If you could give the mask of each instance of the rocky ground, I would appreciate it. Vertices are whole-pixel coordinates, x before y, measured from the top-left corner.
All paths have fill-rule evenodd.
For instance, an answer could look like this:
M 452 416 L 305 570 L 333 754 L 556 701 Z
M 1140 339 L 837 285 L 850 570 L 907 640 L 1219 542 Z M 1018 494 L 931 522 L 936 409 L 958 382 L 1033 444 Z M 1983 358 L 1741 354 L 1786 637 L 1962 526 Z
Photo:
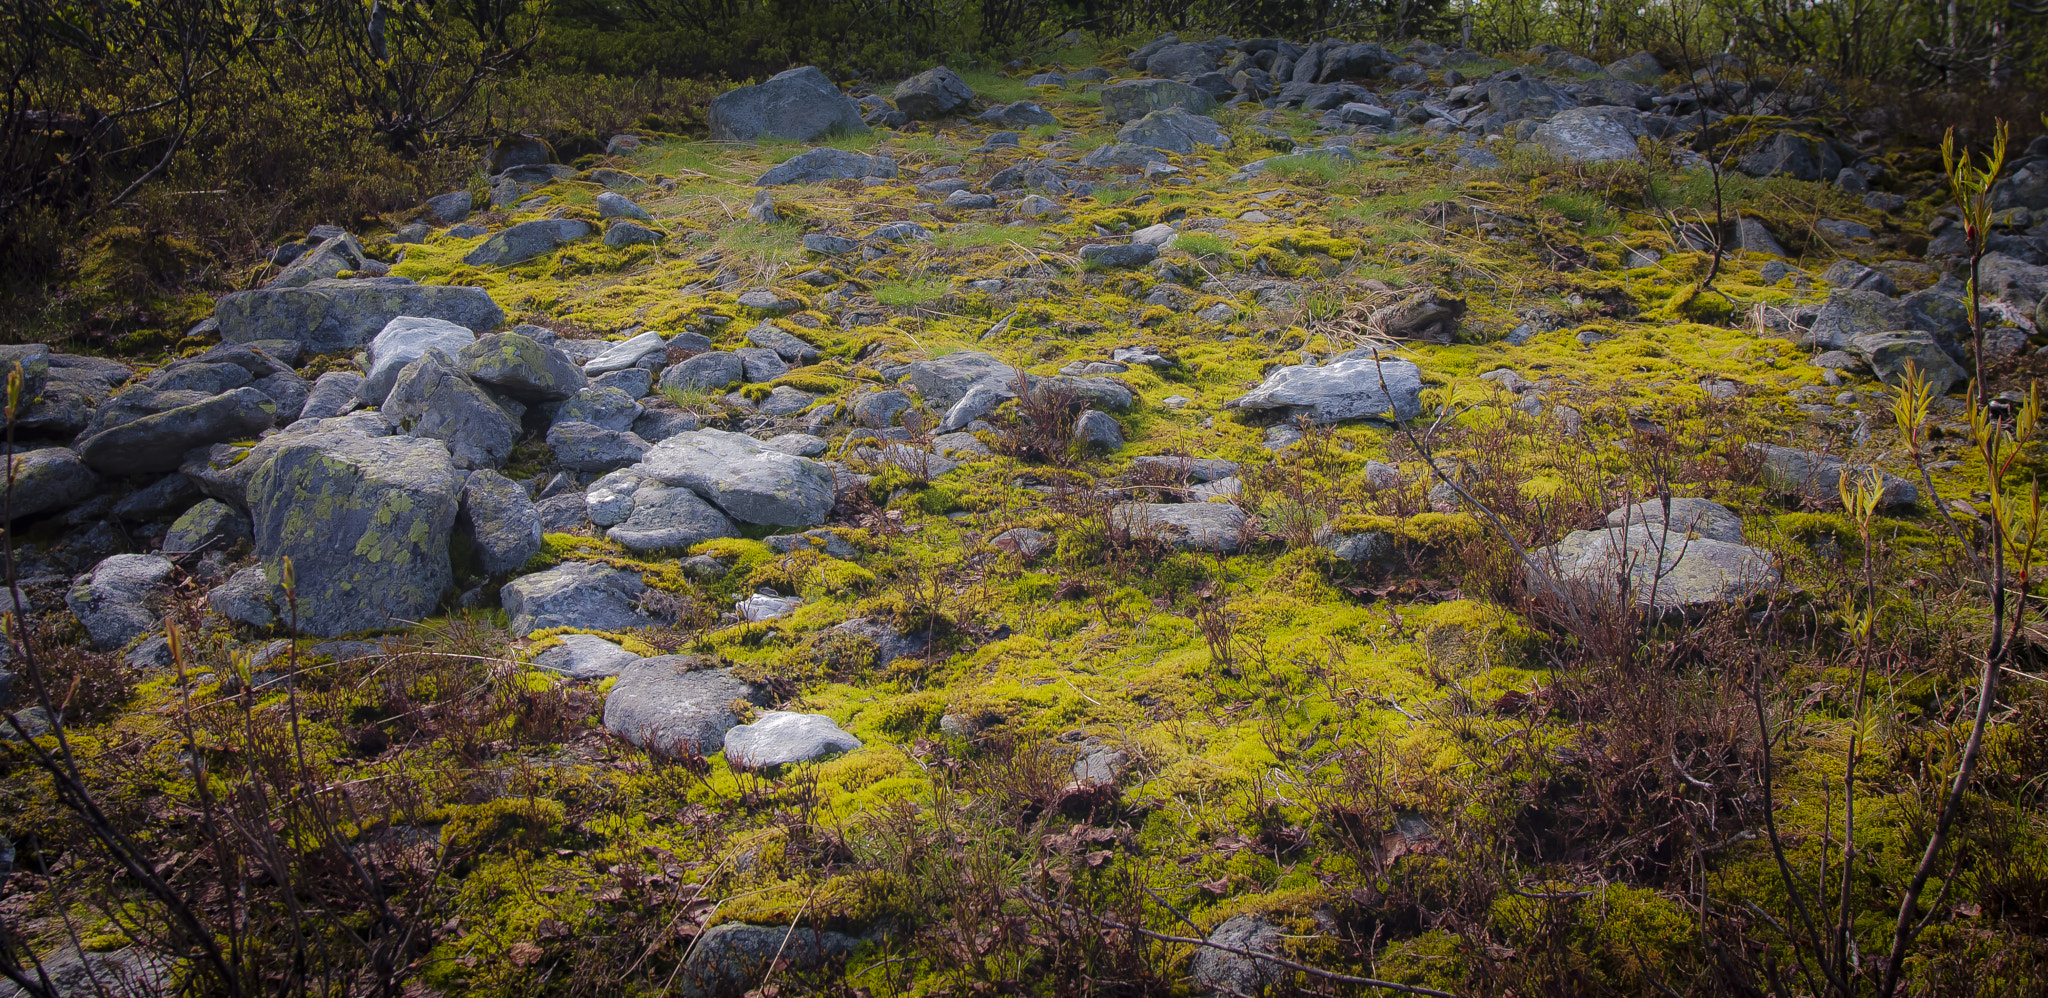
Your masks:
M 1249 994 L 1295 976 L 1249 951 L 1462 992 L 1529 946 L 1519 906 L 1598 900 L 1618 923 L 1583 944 L 1592 975 L 1626 990 L 1698 956 L 1672 853 L 1712 839 L 1730 877 L 1764 877 L 1769 850 L 1729 827 L 1689 834 L 1577 815 L 1619 750 L 1587 742 L 1572 607 L 1718 634 L 1840 583 L 1856 530 L 1841 514 L 1842 471 L 1883 468 L 1880 523 L 1913 559 L 1937 557 L 1929 488 L 1963 499 L 1981 482 L 1959 394 L 1935 400 L 1927 476 L 1904 458 L 1889 389 L 1914 365 L 1944 394 L 1964 391 L 1974 362 L 1959 229 L 1928 145 L 1844 124 L 1828 86 L 1717 60 L 1689 75 L 1644 53 L 1606 66 L 1554 49 L 1513 61 L 1432 47 L 1165 38 L 1122 56 L 1080 49 L 1000 75 L 933 70 L 876 94 L 846 94 L 815 69 L 794 70 L 713 102 L 710 141 L 621 134 L 598 161 L 562 166 L 535 140 L 501 141 L 476 181 L 374 231 L 317 230 L 280 249 L 167 356 L 118 360 L 9 346 L 22 375 L 10 511 L 18 584 L 51 651 L 98 670 L 65 725 L 126 798 L 191 807 L 190 759 L 289 709 L 321 782 L 362 785 L 347 841 L 421 867 L 434 926 L 407 957 L 414 977 L 444 993 L 752 992 L 968 993 L 979 987 Z M 1982 276 L 1985 360 L 2003 388 L 2024 385 L 2048 305 L 2048 139 L 2014 150 Z M 23 862 L 8 902 L 57 960 L 164 975 L 122 921 L 60 899 L 64 873 Z M 1779 780 L 1808 794 L 1778 819 L 1815 831 L 1844 723 L 1813 695 Z M 23 848 L 58 822 L 18 751 L 7 762 Z M 1638 792 L 1669 802 L 1727 760 L 1680 761 L 1681 736 Z M 19 677 L 0 675 L 31 735 L 53 720 Z M 1244 952 L 1116 936 L 1128 919 Z M 1478 902 L 1429 871 L 1479 869 L 1494 880 Z M 1687 822 L 1745 805 L 1695 794 Z M 183 716 L 242 709 L 196 737 Z

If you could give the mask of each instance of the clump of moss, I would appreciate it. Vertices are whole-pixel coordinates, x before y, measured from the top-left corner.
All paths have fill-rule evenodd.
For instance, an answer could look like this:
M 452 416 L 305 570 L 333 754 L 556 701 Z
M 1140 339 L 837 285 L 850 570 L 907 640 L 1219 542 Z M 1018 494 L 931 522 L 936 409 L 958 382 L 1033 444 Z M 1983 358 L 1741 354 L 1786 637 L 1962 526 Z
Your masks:
M 519 847 L 530 851 L 543 848 L 563 838 L 565 813 L 562 803 L 549 798 L 518 797 L 498 799 L 481 804 L 453 806 L 441 831 L 441 842 L 453 853 L 460 856 L 474 856 L 502 846 Z

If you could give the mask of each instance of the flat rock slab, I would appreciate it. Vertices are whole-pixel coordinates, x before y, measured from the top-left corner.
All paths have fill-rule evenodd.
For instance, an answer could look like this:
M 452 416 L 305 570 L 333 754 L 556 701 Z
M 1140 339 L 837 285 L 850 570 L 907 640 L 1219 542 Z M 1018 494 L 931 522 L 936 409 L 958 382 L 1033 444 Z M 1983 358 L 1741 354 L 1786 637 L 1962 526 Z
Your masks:
M 816 462 L 768 448 L 750 436 L 720 430 L 704 429 L 675 435 L 651 447 L 637 466 L 640 475 L 669 485 L 688 488 L 740 522 L 786 526 L 812 526 L 823 522 L 835 502 L 834 477 L 830 468 Z
M 711 100 L 707 116 L 711 140 L 727 142 L 752 142 L 766 137 L 809 143 L 836 133 L 851 134 L 869 131 L 861 117 L 858 105 L 841 91 L 817 67 L 803 66 L 776 74 L 760 84 L 731 90 Z
M 616 675 L 643 658 L 603 638 L 591 634 L 571 633 L 560 636 L 560 643 L 544 650 L 533 658 L 532 663 L 535 667 L 559 673 L 573 679 L 598 679 Z
M 685 998 L 735 998 L 754 989 L 767 978 L 778 959 L 796 968 L 812 969 L 831 959 L 844 959 L 853 953 L 859 941 L 842 933 L 785 925 L 759 925 L 731 922 L 710 928 L 698 939 L 676 976 L 676 991 Z
M 620 631 L 649 625 L 653 621 L 637 609 L 637 601 L 646 586 L 639 574 L 596 563 L 569 562 L 548 570 L 516 579 L 501 588 L 500 596 L 515 636 L 550 627 L 567 627 L 611 631 Z
M 754 723 L 731 728 L 724 735 L 724 750 L 728 763 L 739 768 L 757 770 L 816 761 L 839 753 L 857 750 L 863 744 L 858 738 L 844 731 L 828 715 L 772 711 L 761 715 Z
M 641 659 L 624 667 L 606 698 L 603 723 L 613 734 L 637 746 L 657 752 L 707 754 L 722 748 L 726 732 L 740 722 L 731 707 L 735 700 L 760 703 L 766 698 L 760 689 L 733 675 L 730 670 L 702 668 L 706 661 L 690 656 L 669 655 Z
M 294 340 L 310 353 L 323 353 L 360 348 L 397 316 L 411 316 L 442 319 L 479 332 L 494 329 L 506 320 L 503 311 L 481 287 L 421 286 L 401 277 L 341 280 L 318 280 L 297 288 L 271 288 L 227 294 L 217 301 L 214 317 L 224 342 L 248 342 L 272 338 Z
M 1227 403 L 1225 407 L 1244 411 L 1281 413 L 1290 419 L 1305 418 L 1321 424 L 1360 419 L 1389 419 L 1405 421 L 1421 415 L 1421 371 L 1410 361 L 1345 354 L 1323 366 L 1285 366 L 1270 372 L 1260 385 L 1247 394 Z
M 1184 551 L 1235 552 L 1243 546 L 1247 520 L 1242 511 L 1233 504 L 1204 502 L 1181 504 L 1151 503 L 1125 503 L 1111 508 L 1110 526 L 1136 540 L 1146 540 Z
M 1739 544 L 1744 541 L 1743 523 L 1740 517 L 1723 505 L 1704 499 L 1688 497 L 1674 497 L 1669 501 L 1668 518 L 1665 503 L 1660 500 L 1651 500 L 1612 511 L 1607 516 L 1606 522 L 1611 527 L 1639 524 L 1669 523 L 1674 531 L 1725 542 Z
M 1637 524 L 1630 527 L 1571 532 L 1556 545 L 1531 553 L 1537 564 L 1530 570 L 1555 580 L 1574 601 L 1588 596 L 1605 605 L 1622 600 L 1621 578 L 1629 580 L 1627 598 L 1636 605 L 1663 613 L 1695 612 L 1744 602 L 1776 582 L 1779 573 L 1770 552 L 1720 540 L 1689 537 L 1686 533 L 1657 524 Z M 1540 578 L 1531 578 L 1531 589 L 1548 589 Z

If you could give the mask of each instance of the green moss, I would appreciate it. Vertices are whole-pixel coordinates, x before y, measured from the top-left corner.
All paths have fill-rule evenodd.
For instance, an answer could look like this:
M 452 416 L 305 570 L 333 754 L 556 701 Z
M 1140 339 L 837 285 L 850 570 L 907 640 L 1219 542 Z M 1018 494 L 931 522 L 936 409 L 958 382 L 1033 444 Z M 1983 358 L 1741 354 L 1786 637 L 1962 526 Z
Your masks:
M 441 842 L 457 856 L 475 855 L 503 846 L 537 850 L 559 840 L 563 834 L 564 808 L 558 801 L 544 798 L 518 797 L 500 799 L 481 804 L 451 807 L 441 830 Z

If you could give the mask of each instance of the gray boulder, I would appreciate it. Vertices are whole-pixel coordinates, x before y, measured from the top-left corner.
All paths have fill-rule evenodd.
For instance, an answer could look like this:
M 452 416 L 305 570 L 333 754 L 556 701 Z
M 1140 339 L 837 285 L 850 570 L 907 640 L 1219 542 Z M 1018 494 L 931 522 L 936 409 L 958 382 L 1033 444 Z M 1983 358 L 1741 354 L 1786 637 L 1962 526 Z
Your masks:
M 1275 369 L 1252 392 L 1226 403 L 1226 408 L 1247 412 L 1280 413 L 1289 419 L 1307 418 L 1320 424 L 1357 419 L 1386 419 L 1391 411 L 1393 420 L 1404 421 L 1421 415 L 1421 370 L 1411 362 L 1397 359 L 1374 360 L 1370 348 L 1339 355 L 1324 366 L 1287 366 Z
M 760 187 L 820 183 L 828 180 L 869 178 L 895 179 L 898 175 L 897 163 L 889 157 L 866 155 L 849 151 L 827 148 L 817 148 L 798 155 L 767 170 L 754 183 Z
M 436 349 L 403 367 L 383 405 L 383 413 L 404 431 L 418 438 L 440 440 L 446 445 L 456 468 L 467 469 L 499 467 L 506 461 L 520 433 L 520 422 L 467 377 L 448 354 Z
M 1788 130 L 1780 130 L 1737 159 L 1737 168 L 1749 175 L 1759 177 L 1780 175 L 1803 181 L 1832 180 L 1840 171 L 1843 164 L 1833 144 L 1822 138 Z
M 495 234 L 464 257 L 464 263 L 473 266 L 509 266 L 552 252 L 560 245 L 591 235 L 595 230 L 587 221 L 571 219 L 539 219 L 516 224 Z
M 1141 79 L 1106 86 L 1100 93 L 1105 119 L 1111 123 L 1120 124 L 1138 119 L 1155 111 L 1177 108 L 1193 114 L 1205 114 L 1215 107 L 1216 101 L 1208 92 L 1185 83 L 1162 79 Z
M 639 747 L 662 753 L 686 751 L 702 755 L 721 750 L 726 732 L 740 722 L 732 708 L 734 700 L 766 704 L 763 690 L 733 675 L 730 670 L 705 668 L 706 661 L 691 656 L 669 655 L 641 659 L 625 667 L 605 699 L 604 726 L 615 735 Z
M 734 89 L 711 100 L 707 115 L 711 138 L 715 141 L 752 142 L 764 138 L 777 138 L 800 142 L 815 142 L 830 135 L 865 132 L 869 128 L 862 122 L 859 107 L 815 67 L 805 66 L 781 72 L 758 85 Z
M 640 574 L 590 562 L 567 562 L 552 569 L 514 579 L 500 588 L 500 600 L 510 620 L 511 633 L 523 636 L 537 630 L 556 627 L 570 627 L 589 630 L 618 631 L 650 625 L 653 621 L 638 609 L 638 599 L 647 588 Z
M 662 238 L 661 233 L 633 222 L 621 220 L 612 223 L 606 231 L 603 241 L 607 247 L 615 248 L 658 243 Z
M 941 65 L 905 80 L 897 85 L 891 96 L 898 110 L 917 120 L 930 120 L 962 113 L 971 107 L 976 98 L 971 87 L 955 73 Z
M 1688 497 L 1673 497 L 1669 502 L 1669 517 L 1663 500 L 1650 500 L 1612 511 L 1607 516 L 1608 527 L 1669 523 L 1674 533 L 1682 533 L 1734 544 L 1743 543 L 1744 532 L 1741 518 L 1721 504 L 1704 499 Z
M 725 732 L 723 746 L 727 762 L 735 768 L 747 770 L 770 770 L 783 766 L 813 762 L 837 754 L 856 750 L 863 745 L 858 738 L 842 730 L 830 716 L 771 710 L 752 723 L 733 727 Z
M 384 265 L 368 257 L 354 237 L 344 232 L 323 240 L 305 251 L 265 284 L 270 288 L 303 286 L 317 280 L 333 279 L 343 272 L 364 272 L 385 273 Z
M 554 423 L 549 430 L 545 441 L 559 465 L 572 471 L 589 472 L 611 471 L 640 461 L 651 445 L 631 431 L 606 429 L 591 423 L 572 420 Z
M 1159 250 L 1156 245 L 1136 242 L 1123 244 L 1091 244 L 1081 248 L 1080 257 L 1084 265 L 1102 268 L 1130 268 L 1141 267 L 1158 258 Z
M 807 341 L 765 320 L 749 330 L 746 335 L 747 341 L 754 346 L 773 350 L 785 361 L 798 364 L 815 362 L 820 356 L 819 350 Z
M 1190 982 L 1199 993 L 1223 995 L 1261 995 L 1293 973 L 1280 965 L 1238 952 L 1280 954 L 1286 937 L 1281 929 L 1253 915 L 1237 915 L 1223 922 L 1207 936 L 1208 940 L 1230 950 L 1202 946 L 1196 951 L 1189 965 Z
M 596 195 L 595 202 L 601 219 L 625 218 L 641 221 L 652 221 L 654 217 L 643 208 L 626 196 L 614 191 L 604 191 Z
M 197 503 L 176 519 L 162 540 L 161 549 L 167 556 L 176 557 L 202 551 L 215 551 L 231 553 L 243 542 L 253 540 L 253 530 L 248 516 L 238 509 L 220 500 L 209 498 Z
M 625 650 L 618 645 L 595 635 L 571 632 L 560 636 L 559 643 L 544 650 L 533 658 L 532 665 L 579 680 L 598 679 L 617 675 L 643 657 Z
M 372 339 L 367 349 L 368 371 L 358 395 L 358 401 L 367 406 L 381 406 L 404 369 L 433 349 L 456 357 L 476 340 L 476 334 L 466 327 L 449 321 L 426 317 L 401 316 L 393 319 Z
M 1732 542 L 1690 535 L 1658 520 L 1592 531 L 1573 531 L 1557 544 L 1532 553 L 1536 563 L 1530 572 L 1545 575 L 1575 600 L 1591 599 L 1610 604 L 1622 598 L 1622 578 L 1627 578 L 1628 599 L 1636 605 L 1662 613 L 1690 613 L 1743 602 L 1776 582 L 1777 570 L 1773 557 L 1767 551 Z M 1549 586 L 1540 579 L 1532 579 L 1532 588 Z
M 1824 508 L 1840 508 L 1840 482 L 1845 474 L 1866 480 L 1873 470 L 1878 474 L 1882 487 L 1879 509 L 1897 509 L 1917 505 L 1919 501 L 1918 487 L 1911 481 L 1865 464 L 1851 464 L 1833 455 L 1799 449 L 1769 445 L 1753 445 L 1762 455 L 1762 478 L 1773 488 Z
M 864 394 L 852 404 L 852 418 L 861 425 L 873 429 L 883 429 L 894 425 L 898 414 L 914 407 L 916 402 L 909 394 L 899 389 L 886 389 Z
M 278 622 L 278 606 L 273 594 L 275 590 L 262 565 L 251 565 L 237 572 L 225 582 L 208 592 L 208 602 L 213 610 L 232 622 L 256 628 L 267 628 Z
M 70 508 L 90 498 L 99 491 L 100 477 L 70 448 L 52 447 L 25 451 L 9 457 L 15 482 L 10 510 L 12 517 L 17 518 Z
M 232 293 L 217 300 L 214 316 L 224 342 L 246 342 L 265 339 L 293 339 L 310 353 L 326 353 L 362 347 L 399 315 L 442 320 L 478 331 L 497 328 L 505 319 L 503 311 L 481 287 L 421 286 L 400 277 L 314 282 L 298 288 L 266 289 Z
M 1904 385 L 1908 368 L 1917 368 L 1926 379 L 1935 397 L 1945 395 L 1960 385 L 1966 385 L 1971 379 L 1971 375 L 1945 352 L 1931 333 L 1921 330 L 1893 330 L 1858 334 L 1849 338 L 1848 351 L 1864 360 L 1876 377 L 1886 384 L 1896 387 Z
M 858 940 L 838 932 L 825 931 L 808 926 L 758 925 L 729 922 L 708 929 L 690 950 L 676 976 L 676 990 L 685 998 L 737 998 L 767 979 L 778 960 L 791 967 L 811 970 L 830 960 L 845 959 L 858 947 Z
M 589 379 L 566 353 L 554 346 L 542 344 L 518 331 L 483 335 L 471 344 L 460 349 L 456 356 L 469 377 L 520 402 L 529 404 L 567 399 L 584 389 Z
M 645 408 L 631 394 L 616 388 L 595 386 L 584 389 L 558 407 L 553 418 L 554 423 L 584 422 L 609 430 L 627 430 L 642 414 Z
M 202 402 L 149 415 L 97 433 L 80 444 L 79 455 L 88 466 L 103 474 L 121 476 L 176 471 L 187 450 L 232 440 L 252 438 L 274 425 L 276 403 L 258 391 L 244 386 Z
M 707 540 L 740 535 L 726 516 L 687 488 L 666 486 L 658 482 L 645 482 L 632 492 L 632 511 L 625 519 L 606 530 L 609 538 L 636 553 L 681 551 Z
M 358 373 L 342 371 L 330 371 L 321 375 L 312 385 L 298 415 L 298 419 L 325 419 L 343 415 L 355 408 L 365 379 Z
M 745 361 L 736 354 L 724 351 L 713 351 L 698 354 L 679 363 L 669 365 L 662 372 L 660 384 L 663 389 L 692 390 L 722 390 L 727 386 L 745 379 Z
M 1908 328 L 1907 317 L 1899 302 L 1875 291 L 1845 288 L 1834 288 L 1806 332 L 1806 342 L 1818 349 L 1847 349 L 1856 335 Z
M 739 522 L 788 526 L 809 526 L 822 523 L 836 501 L 833 470 L 810 460 L 767 448 L 750 436 L 718 430 L 704 429 L 676 435 L 651 447 L 637 468 L 642 475 L 667 485 L 689 488 Z
M 1019 128 L 1058 124 L 1057 118 L 1036 103 L 1029 101 L 1020 101 L 992 108 L 978 116 L 977 120 L 992 124 Z
M 926 403 L 936 409 L 949 409 L 966 397 L 971 389 L 978 385 L 986 386 L 1000 399 L 1014 397 L 1019 369 L 983 351 L 960 351 L 931 360 L 911 363 L 907 379 Z M 1035 384 L 1039 380 L 1031 377 L 1030 383 Z
M 107 558 L 75 583 L 66 595 L 66 604 L 85 626 L 95 648 L 105 651 L 119 648 L 156 627 L 158 616 L 150 602 L 167 594 L 169 577 L 175 569 L 171 561 L 159 555 L 121 554 Z
M 523 488 L 500 473 L 487 469 L 472 472 L 465 481 L 460 497 L 456 526 L 457 535 L 467 538 L 478 568 L 486 575 L 497 576 L 519 570 L 541 550 L 543 526 L 540 514 Z
M 1210 117 L 1189 113 L 1178 106 L 1149 113 L 1124 125 L 1117 133 L 1118 142 L 1144 146 L 1184 155 L 1192 154 L 1198 146 L 1228 148 L 1231 144 L 1231 138 Z
M 1632 55 L 1608 64 L 1605 68 L 1608 73 L 1615 77 L 1641 84 L 1653 84 L 1663 77 L 1666 70 L 1652 53 L 1640 51 Z
M 1124 440 L 1121 428 L 1115 419 L 1106 413 L 1091 409 L 1083 411 L 1076 420 L 1072 432 L 1073 443 L 1085 449 L 1114 450 L 1123 446 Z
M 1182 43 L 1168 46 L 1147 56 L 1143 65 L 1144 71 L 1154 76 L 1178 79 L 1183 79 L 1213 71 L 1216 67 L 1216 53 L 1205 44 L 1197 43 Z
M 464 481 L 441 441 L 403 437 L 363 437 L 342 431 L 299 435 L 276 449 L 249 480 L 248 491 L 255 529 L 255 549 L 269 579 L 279 581 L 282 560 L 289 557 L 296 568 L 299 626 L 305 633 L 325 637 L 410 623 L 431 615 L 452 581 L 449 541 Z
M 463 190 L 443 194 L 428 198 L 424 204 L 436 223 L 443 225 L 453 225 L 466 219 L 472 209 L 473 199 L 469 191 Z
M 1757 253 L 1783 257 L 1789 255 L 1773 236 L 1761 220 L 1747 216 L 1742 216 L 1736 221 L 1735 247 L 1743 252 Z
M 1647 135 L 1639 113 L 1632 108 L 1606 106 L 1567 109 L 1559 112 L 1535 130 L 1533 141 L 1554 155 L 1572 162 L 1642 161 L 1637 140 Z
M 1832 286 L 1870 291 L 1889 296 L 1896 296 L 1898 289 L 1893 277 L 1883 271 L 1846 258 L 1837 261 L 1822 274 L 1822 279 Z
M 1090 169 L 1141 169 L 1152 163 L 1166 163 L 1167 154 L 1150 146 L 1119 142 L 1099 147 L 1084 155 L 1079 162 L 1081 166 Z
M 1232 553 L 1241 549 L 1248 520 L 1237 506 L 1219 501 L 1182 504 L 1148 503 L 1124 503 L 1111 508 L 1110 527 L 1134 540 L 1144 540 L 1181 550 Z
M 758 347 L 745 347 L 733 352 L 741 359 L 744 380 L 749 383 L 767 383 L 786 375 L 791 368 L 774 350 Z

